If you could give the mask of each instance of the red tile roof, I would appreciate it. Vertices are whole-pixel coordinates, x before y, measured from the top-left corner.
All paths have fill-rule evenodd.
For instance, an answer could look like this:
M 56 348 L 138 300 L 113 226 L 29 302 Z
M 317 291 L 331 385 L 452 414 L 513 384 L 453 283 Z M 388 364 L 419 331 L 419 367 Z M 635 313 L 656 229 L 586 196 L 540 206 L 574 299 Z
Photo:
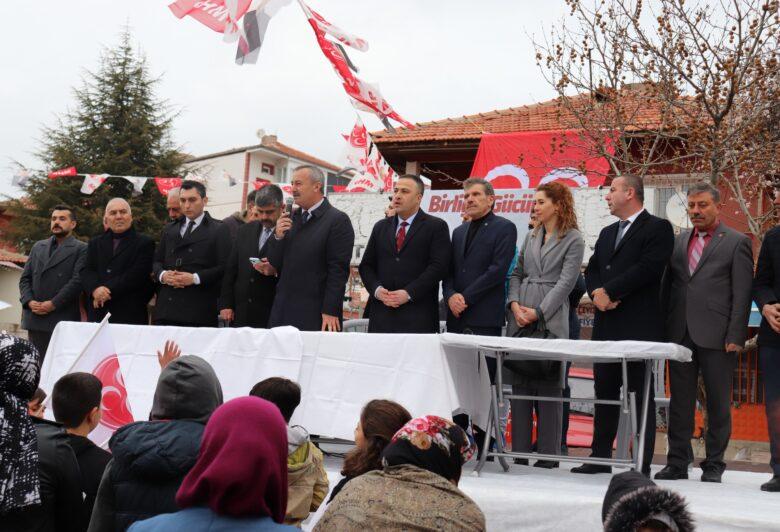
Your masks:
M 505 133 L 531 131 L 546 131 L 578 128 L 575 116 L 561 104 L 557 98 L 545 102 L 517 107 L 416 124 L 416 129 L 397 128 L 395 132 L 379 131 L 370 133 L 377 144 L 396 142 L 422 142 L 426 141 L 479 139 L 483 133 Z M 659 103 L 653 104 L 649 92 L 640 85 L 627 88 L 621 103 L 630 115 L 630 125 L 626 130 L 646 130 L 656 128 L 660 123 L 663 111 Z M 581 94 L 568 99 L 573 106 L 593 106 L 588 94 Z
M 27 260 L 27 256 L 17 253 L 2 249 L 0 249 L 0 261 L 11 262 L 17 264 L 24 264 Z

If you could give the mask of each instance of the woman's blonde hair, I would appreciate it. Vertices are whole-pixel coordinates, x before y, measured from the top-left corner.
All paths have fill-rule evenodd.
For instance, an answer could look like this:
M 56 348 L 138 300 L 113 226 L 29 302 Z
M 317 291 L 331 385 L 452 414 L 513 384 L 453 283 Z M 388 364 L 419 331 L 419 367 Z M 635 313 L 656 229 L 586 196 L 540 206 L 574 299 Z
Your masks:
M 542 192 L 558 207 L 557 220 L 557 229 L 559 237 L 563 236 L 571 229 L 578 229 L 578 225 L 573 196 L 569 187 L 559 182 L 550 182 L 537 187 L 537 192 Z

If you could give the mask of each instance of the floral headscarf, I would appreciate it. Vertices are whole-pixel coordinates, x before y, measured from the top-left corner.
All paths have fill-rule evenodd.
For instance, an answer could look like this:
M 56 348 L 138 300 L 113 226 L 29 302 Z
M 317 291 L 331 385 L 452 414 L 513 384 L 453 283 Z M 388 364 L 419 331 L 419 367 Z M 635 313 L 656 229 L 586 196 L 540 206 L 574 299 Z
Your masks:
M 33 395 L 39 383 L 40 369 L 37 352 L 29 342 L 0 331 L 0 514 L 40 503 L 40 482 L 38 468 L 38 456 L 36 432 L 27 410 L 27 402 Z
M 462 466 L 475 454 L 476 446 L 468 437 L 464 430 L 447 419 L 431 415 L 411 420 L 395 434 L 383 453 L 383 465 L 390 466 L 406 464 L 413 465 L 440 475 L 449 480 L 453 480 L 457 482 L 460 478 Z

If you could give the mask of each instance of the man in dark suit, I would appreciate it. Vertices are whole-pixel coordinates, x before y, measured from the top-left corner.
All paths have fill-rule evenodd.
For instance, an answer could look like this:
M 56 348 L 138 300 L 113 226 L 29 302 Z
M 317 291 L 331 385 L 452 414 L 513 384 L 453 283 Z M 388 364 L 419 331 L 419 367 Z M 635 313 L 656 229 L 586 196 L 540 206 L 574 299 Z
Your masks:
M 291 181 L 292 195 L 299 208 L 291 215 L 285 211 L 277 222 L 273 238 L 269 240 L 267 253 L 269 262 L 279 273 L 276 295 L 269 320 L 269 327 L 292 325 L 301 330 L 340 331 L 345 291 L 354 244 L 354 233 L 349 216 L 332 206 L 324 196 L 325 176 L 319 168 L 303 164 L 294 170 Z
M 87 308 L 89 320 L 97 322 L 101 321 L 107 312 L 111 313 L 110 322 L 117 323 L 147 325 L 149 321 L 147 305 L 154 291 L 154 286 L 150 277 L 154 255 L 154 241 L 146 235 L 138 234 L 134 228 L 131 208 L 127 201 L 121 198 L 114 198 L 106 204 L 105 215 L 108 230 L 102 234 L 91 239 L 88 245 L 86 266 L 82 275 L 83 286 L 89 298 Z
M 219 311 L 218 301 L 225 265 L 230 252 L 231 242 L 228 229 L 218 220 L 214 219 L 204 210 L 208 202 L 205 186 L 199 182 L 186 180 L 181 184 L 180 201 L 183 217 L 165 226 L 153 265 L 154 277 L 160 284 L 154 316 L 155 325 L 167 325 L 216 327 Z
M 723 459 L 731 433 L 731 388 L 737 353 L 743 349 L 747 338 L 753 271 L 752 244 L 747 236 L 728 227 L 719 220 L 720 193 L 712 184 L 703 181 L 688 189 L 688 214 L 695 229 L 682 231 L 676 238 L 674 250 L 664 278 L 662 301 L 666 315 L 667 340 L 688 347 L 693 353 L 691 363 L 669 361 L 670 395 L 667 466 L 654 477 L 663 480 L 688 479 L 688 466 L 694 461 L 691 440 L 694 430 L 694 419 L 699 373 L 704 381 L 708 418 L 705 440 L 706 458 L 701 464 L 702 471 L 701 480 L 705 482 L 719 482 L 726 465 Z
M 596 309 L 592 340 L 630 340 L 663 342 L 665 338 L 664 326 L 665 318 L 660 306 L 660 288 L 662 276 L 671 255 L 674 243 L 674 234 L 670 222 L 649 214 L 643 207 L 644 191 L 641 179 L 631 174 L 614 178 L 606 198 L 610 212 L 620 220 L 608 226 L 601 231 L 585 273 L 587 288 Z M 592 457 L 610 457 L 619 422 L 619 407 L 615 405 L 595 405 Z M 595 363 L 594 368 L 594 385 L 596 399 L 619 400 L 622 382 L 621 365 L 617 363 Z M 655 422 L 653 388 L 651 384 L 642 471 L 648 476 L 655 443 Z M 628 362 L 628 390 L 636 393 L 638 413 L 643 407 L 644 362 Z M 612 471 L 609 466 L 586 464 L 572 469 L 572 472 L 589 474 Z
M 753 284 L 752 295 L 763 315 L 758 336 L 759 354 L 759 362 L 764 381 L 766 412 L 769 437 L 770 461 L 773 477 L 761 486 L 761 490 L 771 492 L 780 492 L 780 226 L 776 226 L 765 234 L 760 250 Z M 774 203 L 776 208 L 780 208 L 780 189 L 776 189 Z
M 52 210 L 50 225 L 52 236 L 33 245 L 19 282 L 20 300 L 23 309 L 21 326 L 28 331 L 30 341 L 36 347 L 42 364 L 53 331 L 59 321 L 80 321 L 79 296 L 81 292 L 81 275 L 86 259 L 86 244 L 76 239 L 71 235 L 77 224 L 75 216 L 70 207 L 59 205 Z
M 404 175 L 395 182 L 392 204 L 396 216 L 385 218 L 376 223 L 372 231 L 359 268 L 360 275 L 370 295 L 370 311 L 368 332 L 391 333 L 439 333 L 438 304 L 439 283 L 446 275 L 449 267 L 450 249 L 449 231 L 446 222 L 421 211 L 420 206 L 424 191 L 424 184 L 418 176 Z
M 505 323 L 504 303 L 506 274 L 514 257 L 517 241 L 517 230 L 514 224 L 504 218 L 495 215 L 492 211 L 495 195 L 492 185 L 483 179 L 471 178 L 464 181 L 464 200 L 469 221 L 454 229 L 452 241 L 452 258 L 448 277 L 444 280 L 443 291 L 444 297 L 448 304 L 447 332 L 464 333 L 491 336 L 501 336 L 501 330 Z
M 248 206 L 251 221 L 239 228 L 226 268 L 220 300 L 220 318 L 232 323 L 235 327 L 248 327 L 267 328 L 278 280 L 277 273 L 268 261 L 267 256 L 268 241 L 273 237 L 274 228 L 281 214 L 283 206 L 283 193 L 277 185 L 268 185 L 260 189 L 253 199 L 254 203 Z

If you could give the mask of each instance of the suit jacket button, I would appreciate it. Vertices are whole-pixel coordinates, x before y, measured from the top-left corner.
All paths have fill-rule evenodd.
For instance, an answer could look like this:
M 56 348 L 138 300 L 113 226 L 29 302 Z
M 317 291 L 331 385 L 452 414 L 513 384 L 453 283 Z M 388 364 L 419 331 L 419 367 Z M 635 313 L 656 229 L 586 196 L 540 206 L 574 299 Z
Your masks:
M 189 250 L 187 251 L 192 252 L 192 248 L 191 247 L 187 249 Z
M 248 298 L 248 302 L 251 303 L 252 301 L 252 299 L 250 298 Z
M 168 301 L 172 301 L 172 298 L 170 297 L 169 296 Z
M 111 273 L 111 270 L 109 269 L 106 270 L 107 273 Z
M 400 262 L 400 258 L 398 257 L 397 256 L 395 260 L 398 262 Z
M 462 273 L 466 273 L 466 269 L 464 268 L 462 271 Z
M 250 278 L 250 282 L 253 283 L 254 281 L 253 277 L 251 280 Z
M 609 270 L 610 270 L 611 265 L 610 267 L 610 265 L 606 265 L 606 269 Z

